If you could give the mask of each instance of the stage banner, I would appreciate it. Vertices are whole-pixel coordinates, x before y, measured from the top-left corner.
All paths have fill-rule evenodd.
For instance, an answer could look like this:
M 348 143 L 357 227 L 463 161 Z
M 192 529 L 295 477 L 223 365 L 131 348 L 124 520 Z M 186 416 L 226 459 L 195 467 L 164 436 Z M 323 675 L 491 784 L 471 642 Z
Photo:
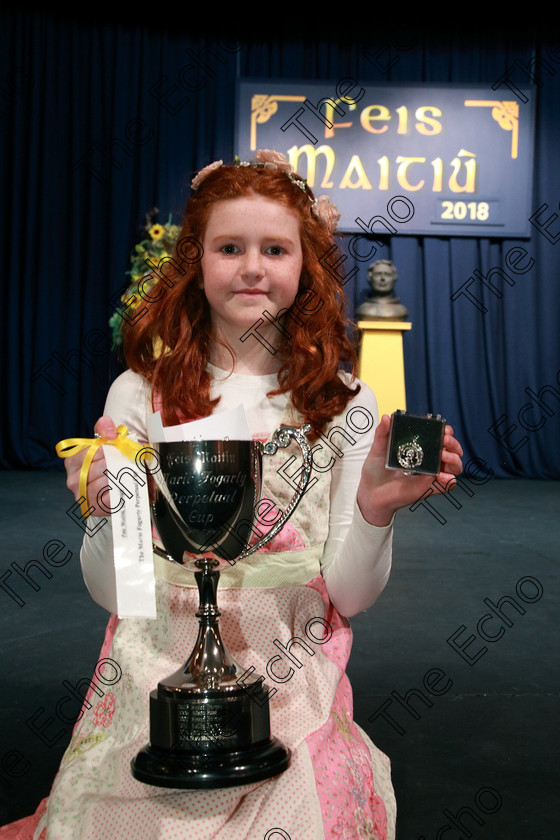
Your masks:
M 534 142 L 534 96 L 519 89 L 517 98 L 507 89 L 492 90 L 491 84 L 472 86 L 421 84 L 367 86 L 347 77 L 336 82 L 291 81 L 273 82 L 267 79 L 243 79 L 238 83 L 235 147 L 241 160 L 250 160 L 258 148 L 282 151 L 316 194 L 327 193 L 342 213 L 339 229 L 346 232 L 452 236 L 525 237 L 530 235 Z

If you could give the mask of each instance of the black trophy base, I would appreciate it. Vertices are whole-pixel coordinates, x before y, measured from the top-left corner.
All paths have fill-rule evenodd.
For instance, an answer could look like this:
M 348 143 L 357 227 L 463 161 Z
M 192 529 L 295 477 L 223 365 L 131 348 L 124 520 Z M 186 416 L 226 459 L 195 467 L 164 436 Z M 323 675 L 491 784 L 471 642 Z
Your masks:
M 264 685 L 254 684 L 249 687 L 230 686 L 229 690 L 188 691 L 173 684 L 181 681 L 181 670 L 159 684 L 157 690 L 150 692 L 150 743 L 132 760 L 132 774 L 139 781 L 156 786 L 189 789 L 207 789 L 249 784 L 281 774 L 290 765 L 291 753 L 278 739 L 271 737 L 269 715 L 268 690 Z
M 284 772 L 290 764 L 291 752 L 273 737 L 268 741 L 246 749 L 220 754 L 188 754 L 177 751 L 162 750 L 149 745 L 139 752 L 135 759 L 131 762 L 133 775 L 137 780 L 154 786 L 185 789 L 213 789 L 244 785 L 268 779 Z

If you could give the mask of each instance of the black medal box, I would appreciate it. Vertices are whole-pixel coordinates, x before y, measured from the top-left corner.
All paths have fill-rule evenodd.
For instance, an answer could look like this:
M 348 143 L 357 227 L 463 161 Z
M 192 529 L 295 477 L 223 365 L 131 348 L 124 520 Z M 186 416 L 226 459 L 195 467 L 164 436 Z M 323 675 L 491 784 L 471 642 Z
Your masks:
M 437 475 L 440 471 L 445 427 L 446 421 L 439 415 L 415 415 L 402 410 L 397 410 L 391 416 L 391 428 L 387 450 L 385 466 L 390 469 L 395 469 L 410 474 L 422 474 Z

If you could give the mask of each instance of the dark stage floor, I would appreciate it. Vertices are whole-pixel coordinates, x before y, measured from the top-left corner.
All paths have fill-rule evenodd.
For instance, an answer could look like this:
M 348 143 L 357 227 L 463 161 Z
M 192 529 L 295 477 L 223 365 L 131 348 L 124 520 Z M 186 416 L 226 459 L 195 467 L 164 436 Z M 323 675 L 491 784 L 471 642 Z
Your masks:
M 559 837 L 558 695 L 560 682 L 557 665 L 559 632 L 557 619 L 560 483 L 492 480 L 481 486 L 470 485 L 471 495 L 455 491 L 460 510 L 441 497 L 433 503 L 438 516 L 425 509 L 401 512 L 397 518 L 393 572 L 387 588 L 374 608 L 353 619 L 354 647 L 349 672 L 355 695 L 355 719 L 391 758 L 398 801 L 398 840 L 473 838 L 477 840 L 536 840 Z M 91 601 L 82 581 L 78 558 L 82 531 L 65 513 L 73 502 L 60 473 L 0 472 L 0 509 L 3 515 L 3 544 L 0 579 L 12 585 L 26 603 L 21 606 L 4 590 L 0 590 L 0 619 L 4 641 L 0 759 L 0 824 L 30 813 L 47 793 L 72 730 L 55 716 L 57 703 L 66 692 L 62 681 L 75 682 L 92 674 L 102 642 L 107 614 Z M 51 580 L 36 574 L 40 590 L 36 592 L 14 573 L 5 576 L 14 561 L 20 566 L 56 549 L 75 552 L 68 563 L 52 570 Z M 38 726 L 53 718 L 46 732 L 53 745 L 43 741 L 25 723 L 34 716 Z

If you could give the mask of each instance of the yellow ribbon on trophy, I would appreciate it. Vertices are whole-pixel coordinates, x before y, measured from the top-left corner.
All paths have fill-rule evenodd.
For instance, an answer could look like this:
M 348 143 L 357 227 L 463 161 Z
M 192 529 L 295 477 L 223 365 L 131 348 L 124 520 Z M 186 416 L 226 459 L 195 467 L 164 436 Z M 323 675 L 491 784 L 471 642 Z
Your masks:
M 140 459 L 144 460 L 151 457 L 153 452 L 148 446 L 143 446 L 128 438 L 128 428 L 124 425 L 118 425 L 117 430 L 117 438 L 109 439 L 102 436 L 91 438 L 71 438 L 60 441 L 55 447 L 57 454 L 60 458 L 66 458 L 77 454 L 85 449 L 88 449 L 80 470 L 79 487 L 80 497 L 84 499 L 81 505 L 82 516 L 86 518 L 88 514 L 87 489 L 87 481 L 90 465 L 99 447 L 103 445 L 111 445 L 116 447 L 122 454 L 131 459 L 136 459 L 141 452 Z

